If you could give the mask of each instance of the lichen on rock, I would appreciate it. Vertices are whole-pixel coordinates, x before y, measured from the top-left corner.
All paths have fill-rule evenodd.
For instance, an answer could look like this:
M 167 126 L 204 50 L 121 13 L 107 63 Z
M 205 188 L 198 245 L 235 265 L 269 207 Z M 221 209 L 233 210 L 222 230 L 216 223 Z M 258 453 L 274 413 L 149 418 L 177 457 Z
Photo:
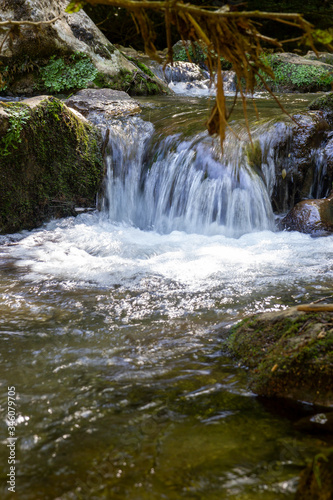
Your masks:
M 81 118 L 55 97 L 40 96 L 17 103 L 0 103 L 0 153 L 1 157 L 0 166 L 0 232 L 5 233 L 34 228 L 50 218 L 74 215 L 76 206 L 94 206 L 96 195 L 102 182 L 104 170 L 101 148 L 101 132 L 82 117 Z

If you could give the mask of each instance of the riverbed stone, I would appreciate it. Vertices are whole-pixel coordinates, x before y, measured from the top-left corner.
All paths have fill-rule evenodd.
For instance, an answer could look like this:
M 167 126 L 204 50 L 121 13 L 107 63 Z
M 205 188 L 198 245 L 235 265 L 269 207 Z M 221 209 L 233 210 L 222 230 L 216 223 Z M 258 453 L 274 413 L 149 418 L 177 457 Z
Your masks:
M 327 234 L 333 232 L 333 191 L 327 199 L 312 199 L 304 200 L 296 204 L 294 208 L 284 217 L 281 224 L 284 229 L 293 230 L 310 234 Z
M 333 331 L 332 312 L 305 312 L 293 307 L 282 311 L 259 314 L 246 319 L 234 326 L 228 340 L 228 346 L 231 351 L 242 363 L 250 368 L 250 387 L 256 393 L 263 396 L 288 398 L 329 407 L 333 407 Z
M 94 115 L 98 114 L 110 119 L 111 118 L 117 118 L 127 116 L 135 115 L 141 112 L 141 108 L 137 101 L 130 97 L 126 92 L 113 90 L 108 88 L 106 89 L 84 89 L 79 91 L 68 99 L 65 102 L 67 106 L 76 110 L 89 119 Z
M 74 112 L 58 99 L 46 96 L 39 96 L 20 102 L 0 103 L 0 232 L 3 234 L 36 227 L 53 217 L 61 217 L 76 214 L 76 207 L 94 207 L 96 195 L 100 188 L 104 174 L 104 166 L 101 151 L 102 133 L 76 111 Z

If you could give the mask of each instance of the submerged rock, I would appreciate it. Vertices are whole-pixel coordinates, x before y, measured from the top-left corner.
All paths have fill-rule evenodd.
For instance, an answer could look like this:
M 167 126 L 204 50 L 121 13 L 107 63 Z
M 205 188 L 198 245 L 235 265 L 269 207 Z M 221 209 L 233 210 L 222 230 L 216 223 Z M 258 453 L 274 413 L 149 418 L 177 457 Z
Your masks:
M 75 207 L 90 207 L 95 205 L 95 198 L 103 180 L 104 168 L 101 150 L 101 132 L 76 111 L 71 110 L 55 97 L 40 96 L 16 103 L 0 103 L 0 221 L 0 233 L 7 233 L 36 227 L 52 217 L 61 217 L 76 214 Z
M 329 312 L 319 312 L 305 313 L 294 307 L 284 311 L 260 314 L 244 320 L 234 327 L 228 341 L 228 345 L 232 353 L 241 359 L 244 364 L 250 368 L 251 380 L 250 385 L 252 390 L 259 395 L 289 398 L 330 407 L 333 406 L 333 339 L 332 316 Z
M 324 234 L 333 232 L 333 191 L 327 199 L 311 199 L 302 201 L 296 204 L 294 208 L 284 217 L 281 223 L 283 228 L 311 234 Z

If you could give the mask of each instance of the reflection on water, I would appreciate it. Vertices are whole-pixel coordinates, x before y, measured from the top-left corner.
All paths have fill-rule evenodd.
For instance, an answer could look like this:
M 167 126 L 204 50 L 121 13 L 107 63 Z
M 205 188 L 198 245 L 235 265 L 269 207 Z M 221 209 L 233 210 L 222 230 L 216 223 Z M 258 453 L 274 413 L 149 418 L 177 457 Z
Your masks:
M 287 305 L 331 294 L 333 237 L 314 239 L 307 235 L 262 231 L 231 238 L 222 234 L 208 235 L 175 231 L 164 234 L 110 221 L 104 214 L 93 213 L 50 223 L 42 228 L 16 237 L 4 238 L 0 251 L 1 429 L 1 498 L 12 498 L 6 489 L 7 459 L 6 441 L 7 436 L 6 415 L 7 387 L 15 385 L 17 394 L 17 498 L 25 500 L 42 499 L 150 499 L 264 500 L 293 499 L 298 474 L 307 460 L 330 443 L 322 436 L 313 437 L 294 430 L 291 420 L 268 410 L 257 397 L 247 390 L 247 373 L 225 354 L 223 327 L 255 311 L 280 309 Z M 151 109 L 152 115 L 160 107 L 166 106 L 163 100 Z M 190 101 L 188 115 L 195 112 Z

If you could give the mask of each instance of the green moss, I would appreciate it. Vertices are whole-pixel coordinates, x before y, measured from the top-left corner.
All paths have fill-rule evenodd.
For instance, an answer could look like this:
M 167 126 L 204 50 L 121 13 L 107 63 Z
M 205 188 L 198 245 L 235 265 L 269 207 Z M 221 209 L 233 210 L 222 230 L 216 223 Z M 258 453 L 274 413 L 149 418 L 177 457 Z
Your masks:
M 89 206 L 94 204 L 95 196 L 101 184 L 103 175 L 103 164 L 100 148 L 100 134 L 96 128 L 80 121 L 71 113 L 61 101 L 51 97 L 32 108 L 23 106 L 29 117 L 20 130 L 20 141 L 13 142 L 7 146 L 7 154 L 1 159 L 0 172 L 2 182 L 0 186 L 0 229 L 1 233 L 17 231 L 23 228 L 34 228 L 50 217 L 72 215 L 76 205 Z M 7 111 L 7 106 L 3 106 Z
M 319 313 L 303 314 L 299 313 L 295 316 L 268 318 L 264 315 L 245 320 L 234 327 L 228 341 L 228 346 L 234 355 L 240 358 L 245 365 L 251 368 L 251 388 L 259 394 L 266 395 L 292 396 L 300 399 L 325 402 L 326 397 L 332 401 L 333 373 L 333 329 L 331 329 L 331 318 L 329 313 Z
M 321 110 L 331 112 L 333 111 L 333 91 L 328 94 L 317 98 L 309 105 L 309 110 Z
M 124 70 L 120 70 L 118 74 L 112 77 L 99 73 L 93 82 L 100 88 L 111 88 L 111 89 L 124 91 L 131 95 L 158 95 L 167 93 L 158 83 L 149 76 L 139 73 Z

